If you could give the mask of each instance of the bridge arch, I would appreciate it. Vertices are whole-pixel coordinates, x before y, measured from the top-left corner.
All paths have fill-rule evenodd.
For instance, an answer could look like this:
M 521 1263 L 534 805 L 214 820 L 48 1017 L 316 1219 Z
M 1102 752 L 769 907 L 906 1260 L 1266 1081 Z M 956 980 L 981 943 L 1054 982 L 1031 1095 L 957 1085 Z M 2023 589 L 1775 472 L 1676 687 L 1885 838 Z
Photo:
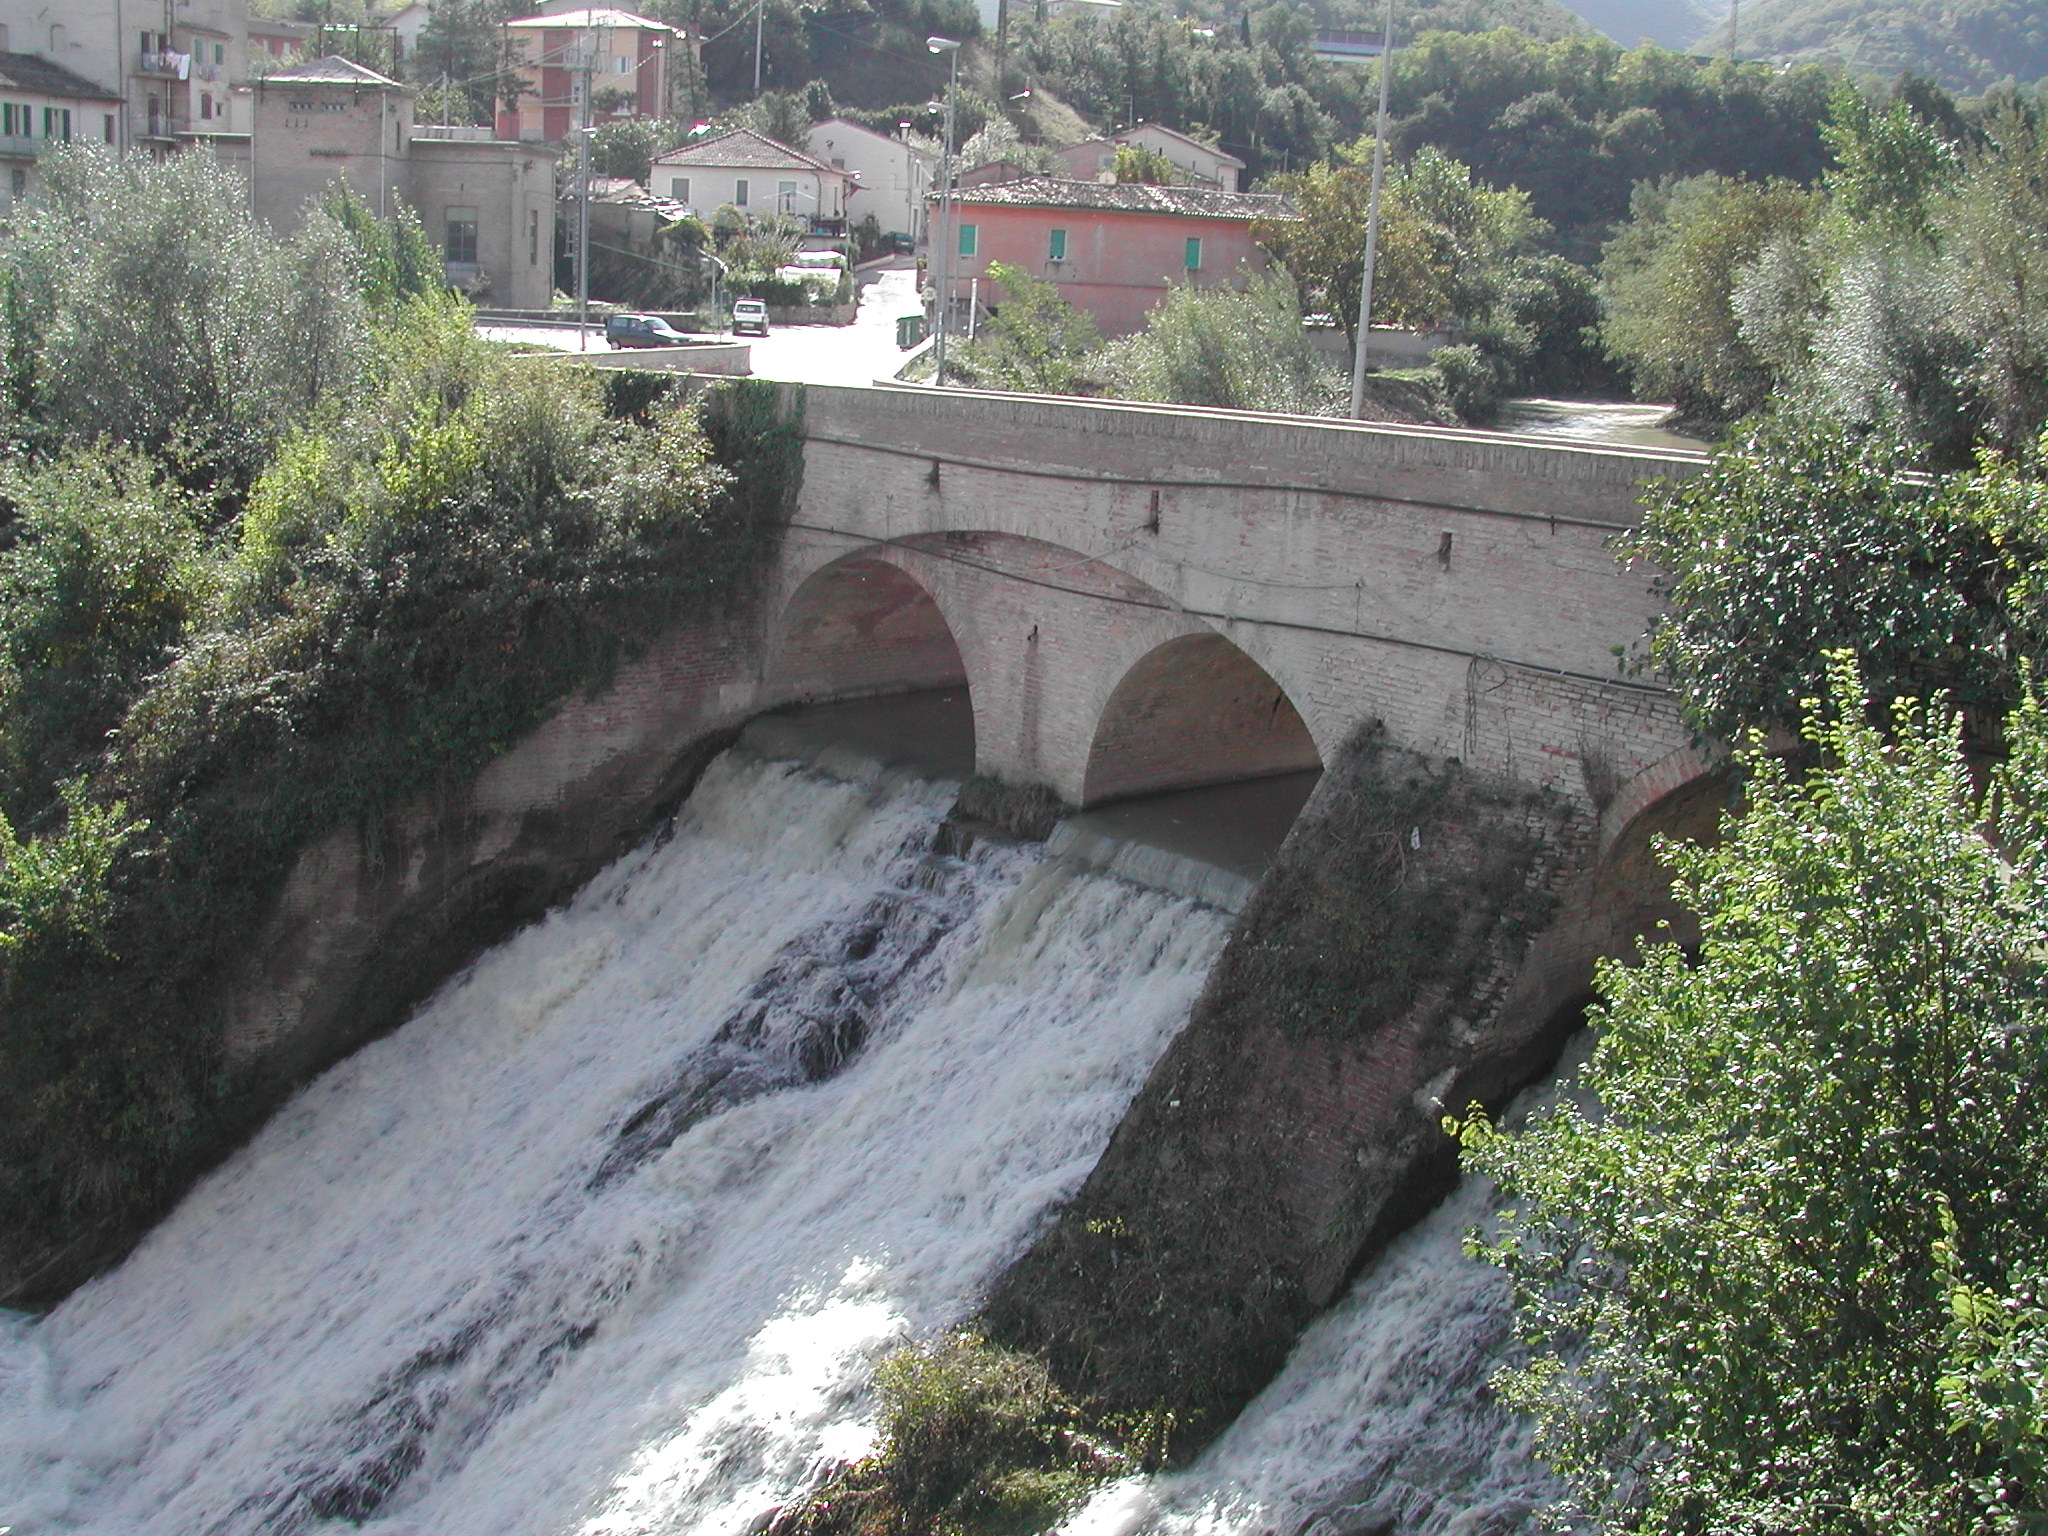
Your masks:
M 1244 780 L 1322 767 L 1322 758 L 1310 730 L 1283 686 L 1245 651 L 1212 630 L 1172 638 L 1146 652 L 1118 681 L 1101 712 L 1089 753 L 1082 797 L 1085 806 L 1147 793 Z
M 798 585 L 784 606 L 769 651 L 765 680 L 769 697 L 776 703 L 814 702 L 966 686 L 968 674 L 956 636 L 931 591 L 897 561 L 878 550 L 849 554 L 816 570 Z

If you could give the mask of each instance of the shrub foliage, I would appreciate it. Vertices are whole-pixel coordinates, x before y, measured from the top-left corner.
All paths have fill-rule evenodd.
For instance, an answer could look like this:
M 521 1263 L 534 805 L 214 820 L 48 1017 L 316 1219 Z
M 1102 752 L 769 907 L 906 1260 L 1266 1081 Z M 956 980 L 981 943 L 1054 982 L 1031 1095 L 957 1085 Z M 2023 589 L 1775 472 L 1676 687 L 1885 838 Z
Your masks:
M 83 188 L 104 199 L 91 251 L 66 265 L 39 236 L 0 262 L 9 293 L 35 281 L 51 307 L 8 335 L 19 390 L 0 554 L 0 1116 L 0 1226 L 18 1252 L 0 1257 L 0 1280 L 39 1244 L 147 1216 L 235 1131 L 238 1084 L 223 1068 L 211 998 L 222 968 L 248 941 L 296 852 L 330 829 L 373 819 L 420 791 L 467 774 L 663 628 L 739 599 L 794 486 L 798 446 L 773 386 L 742 385 L 695 408 L 655 390 L 600 387 L 586 371 L 506 354 L 478 340 L 466 306 L 423 283 L 416 241 L 341 205 L 283 245 L 248 226 L 233 187 L 182 159 L 109 163 L 86 151 L 54 159 L 49 193 L 24 219 L 30 231 L 63 226 Z M 307 347 L 289 311 L 251 312 L 199 253 L 164 256 L 160 287 L 134 267 L 173 236 L 162 207 L 175 193 L 194 230 L 223 231 L 254 268 L 295 271 L 336 318 L 330 341 Z M 92 272 L 127 272 L 155 313 L 211 341 L 207 354 L 127 357 Z M 67 383 L 84 356 L 115 370 L 165 367 L 150 410 L 112 415 Z
M 1980 807 L 1947 714 L 1900 705 L 1887 732 L 1861 719 L 1862 683 L 1838 656 L 1831 719 L 1805 728 L 1824 765 L 1807 776 L 1753 750 L 1747 808 L 1718 850 L 1670 849 L 1681 897 L 1702 916 L 1697 961 L 1668 944 L 1599 973 L 1598 1046 L 1579 1083 L 1588 1105 L 1567 1102 L 1509 1135 L 1476 1113 L 1461 1126 L 1468 1157 L 1501 1182 L 1513 1205 L 1492 1256 L 1512 1276 L 1529 1363 L 1501 1379 L 1508 1400 L 1537 1416 L 1540 1449 L 1569 1479 L 1582 1511 L 1608 1530 L 1739 1533 L 2039 1530 L 2048 1507 L 2036 1373 L 2044 1333 L 2036 1293 L 2048 1244 L 2048 1139 L 2044 1139 L 2048 891 L 2048 714 L 2034 704 L 2015 717 L 2013 759 Z

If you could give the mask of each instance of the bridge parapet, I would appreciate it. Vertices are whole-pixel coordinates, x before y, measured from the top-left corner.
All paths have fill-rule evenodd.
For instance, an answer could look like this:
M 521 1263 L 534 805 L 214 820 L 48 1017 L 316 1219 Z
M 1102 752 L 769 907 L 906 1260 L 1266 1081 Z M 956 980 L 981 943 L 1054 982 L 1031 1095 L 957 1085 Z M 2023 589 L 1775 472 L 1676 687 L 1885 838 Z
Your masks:
M 806 486 L 782 564 L 785 600 L 825 567 L 853 558 L 895 566 L 926 592 L 956 642 L 975 703 L 980 767 L 1013 782 L 1045 782 L 1075 804 L 1089 799 L 1089 765 L 1110 699 L 1128 672 L 1161 646 L 1190 635 L 1220 635 L 1268 674 L 1326 759 L 1362 720 L 1379 719 L 1407 747 L 1564 790 L 1596 805 L 1689 739 L 1666 692 L 1620 674 L 1615 651 L 1639 641 L 1659 603 L 1647 574 L 1617 565 L 1611 539 L 1636 521 L 1641 481 L 1695 473 L 1701 456 L 1458 431 L 952 391 L 811 389 L 807 396 Z M 1209 746 L 1195 735 L 1161 754 L 1162 783 L 1198 781 Z M 770 667 L 770 699 L 827 696 L 828 679 Z

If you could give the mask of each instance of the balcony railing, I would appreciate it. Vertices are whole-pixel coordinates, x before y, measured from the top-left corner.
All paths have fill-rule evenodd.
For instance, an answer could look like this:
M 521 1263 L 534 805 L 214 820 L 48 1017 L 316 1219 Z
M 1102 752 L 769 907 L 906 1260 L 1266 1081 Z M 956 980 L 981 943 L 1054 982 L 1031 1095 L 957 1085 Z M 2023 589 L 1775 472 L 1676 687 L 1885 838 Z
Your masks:
M 25 135 L 0 135 L 0 158 L 37 158 L 46 141 Z
M 168 78 L 183 79 L 188 78 L 192 65 L 192 55 L 168 51 L 149 51 L 138 54 L 137 73 Z

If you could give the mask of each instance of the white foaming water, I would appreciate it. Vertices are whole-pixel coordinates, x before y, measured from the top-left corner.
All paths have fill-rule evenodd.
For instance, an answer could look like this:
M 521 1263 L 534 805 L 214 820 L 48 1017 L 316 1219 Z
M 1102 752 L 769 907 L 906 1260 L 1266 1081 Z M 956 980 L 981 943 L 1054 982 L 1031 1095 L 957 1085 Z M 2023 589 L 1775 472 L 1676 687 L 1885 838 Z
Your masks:
M 1280 1375 L 1186 1472 L 1126 1480 L 1104 1490 L 1063 1527 L 1061 1536 L 1506 1536 L 1549 1528 L 1532 1519 L 1565 1490 L 1531 1454 L 1531 1423 L 1498 1404 L 1486 1386 L 1508 1340 L 1512 1308 L 1504 1274 L 1464 1254 L 1464 1235 L 1493 1222 L 1499 1195 L 1490 1180 L 1468 1175 L 1442 1205 L 1388 1247 L 1346 1298 L 1308 1328 Z
M 493 951 L 400 1029 L 328 1072 L 183 1203 L 126 1263 L 37 1323 L 0 1325 L 0 1524 L 17 1532 L 231 1536 L 359 1527 L 396 1536 L 739 1534 L 830 1460 L 864 1448 L 867 1381 L 880 1352 L 954 1324 L 1091 1166 L 1149 1067 L 1181 1024 L 1226 931 L 1222 914 L 1012 850 L 981 850 L 963 862 L 929 852 L 951 788 L 841 784 L 732 753 L 712 766 L 668 840 L 620 860 L 562 910 Z

